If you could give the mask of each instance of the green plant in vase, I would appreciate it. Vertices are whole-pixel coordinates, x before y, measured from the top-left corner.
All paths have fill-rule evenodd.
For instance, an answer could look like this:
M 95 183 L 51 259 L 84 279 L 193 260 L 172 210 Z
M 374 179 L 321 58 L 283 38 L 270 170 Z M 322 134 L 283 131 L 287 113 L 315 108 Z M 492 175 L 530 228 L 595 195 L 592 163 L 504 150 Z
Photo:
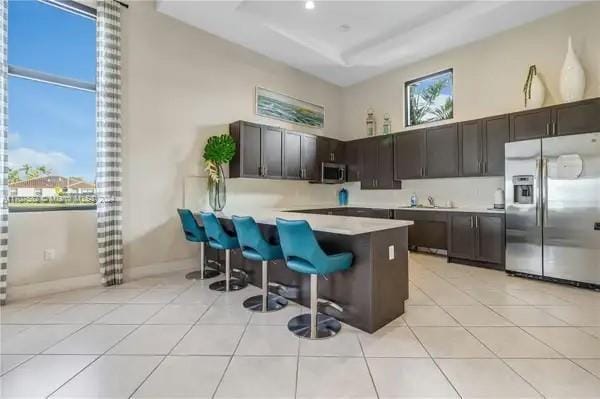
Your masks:
M 233 159 L 236 150 L 236 146 L 232 137 L 226 134 L 218 136 L 213 136 L 209 138 L 207 144 L 205 145 L 203 157 L 205 162 L 205 169 L 208 174 L 208 179 L 209 201 L 211 208 L 215 211 L 220 211 L 225 207 L 226 199 L 226 193 L 225 178 L 222 165 L 227 164 Z

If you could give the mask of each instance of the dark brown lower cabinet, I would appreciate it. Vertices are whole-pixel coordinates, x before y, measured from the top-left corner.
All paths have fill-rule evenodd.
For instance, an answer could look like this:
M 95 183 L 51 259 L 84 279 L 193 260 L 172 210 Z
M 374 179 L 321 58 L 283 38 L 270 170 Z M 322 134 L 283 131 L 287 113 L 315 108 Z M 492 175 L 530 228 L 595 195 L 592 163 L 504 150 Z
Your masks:
M 498 268 L 503 268 L 504 262 L 505 234 L 503 214 L 454 213 L 449 213 L 448 220 L 448 255 L 449 261 L 464 261 L 487 265 Z
M 399 220 L 410 220 L 415 223 L 408 228 L 408 243 L 410 248 L 416 248 L 420 247 L 443 250 L 447 249 L 447 213 L 440 211 L 398 210 L 394 210 L 394 219 Z

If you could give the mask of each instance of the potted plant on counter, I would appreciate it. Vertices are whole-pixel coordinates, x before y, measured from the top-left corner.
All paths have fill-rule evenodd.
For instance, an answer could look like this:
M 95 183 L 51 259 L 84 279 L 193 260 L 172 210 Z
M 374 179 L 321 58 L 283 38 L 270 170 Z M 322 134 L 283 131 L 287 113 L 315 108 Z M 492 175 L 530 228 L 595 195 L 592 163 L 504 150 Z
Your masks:
M 214 211 L 220 211 L 225 207 L 226 199 L 226 191 L 225 176 L 223 170 L 223 165 L 229 163 L 234 157 L 236 149 L 235 143 L 232 137 L 226 134 L 218 136 L 213 136 L 209 138 L 204 148 L 204 152 L 203 157 L 205 162 L 208 178 L 209 204 Z

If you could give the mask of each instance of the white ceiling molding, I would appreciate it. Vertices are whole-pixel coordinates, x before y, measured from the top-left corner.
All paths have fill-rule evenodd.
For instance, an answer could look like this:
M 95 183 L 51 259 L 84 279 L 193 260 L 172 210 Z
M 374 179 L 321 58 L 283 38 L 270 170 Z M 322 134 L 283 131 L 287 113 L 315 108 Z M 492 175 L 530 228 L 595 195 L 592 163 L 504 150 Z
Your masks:
M 172 17 L 340 86 L 349 86 L 395 68 L 410 64 L 425 58 L 493 35 L 577 5 L 584 1 L 522 1 L 518 0 L 482 1 L 315 1 L 315 10 L 305 10 L 303 1 L 221 1 L 157 0 L 157 10 Z

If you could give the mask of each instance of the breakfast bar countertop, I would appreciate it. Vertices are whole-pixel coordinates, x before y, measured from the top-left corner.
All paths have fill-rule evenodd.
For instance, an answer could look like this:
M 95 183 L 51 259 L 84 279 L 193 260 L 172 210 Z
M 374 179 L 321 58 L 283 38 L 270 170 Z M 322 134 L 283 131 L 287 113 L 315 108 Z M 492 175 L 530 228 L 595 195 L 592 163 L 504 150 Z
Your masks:
M 252 216 L 259 224 L 276 225 L 276 218 L 281 218 L 291 220 L 306 220 L 315 231 L 344 235 L 355 235 L 372 233 L 378 231 L 407 227 L 413 224 L 413 221 L 357 217 L 329 215 L 314 214 L 291 212 L 280 209 L 257 209 L 253 210 L 227 210 L 215 213 L 219 218 L 231 219 L 232 215 L 247 216 Z
M 465 207 L 460 206 L 451 208 L 447 207 L 436 207 L 422 206 L 412 207 L 408 205 L 405 206 L 391 203 L 383 204 L 380 203 L 368 205 L 370 204 L 353 203 L 348 205 L 326 204 L 315 204 L 303 206 L 295 206 L 291 208 L 286 208 L 290 211 L 298 210 L 319 209 L 367 208 L 370 209 L 386 209 L 404 211 L 420 211 L 455 212 L 478 213 L 489 213 L 504 214 L 506 210 L 502 209 L 469 206 Z

